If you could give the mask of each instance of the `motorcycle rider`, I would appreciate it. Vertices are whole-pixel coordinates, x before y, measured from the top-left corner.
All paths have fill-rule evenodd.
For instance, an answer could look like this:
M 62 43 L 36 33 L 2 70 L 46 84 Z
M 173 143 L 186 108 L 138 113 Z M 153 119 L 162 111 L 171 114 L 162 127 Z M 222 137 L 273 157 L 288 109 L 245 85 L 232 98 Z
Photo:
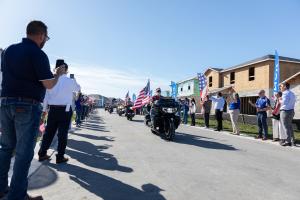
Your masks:
M 151 101 L 152 107 L 150 112 L 151 122 L 151 128 L 154 129 L 155 129 L 155 125 L 156 123 L 155 119 L 155 115 L 159 114 L 158 113 L 157 107 L 156 109 L 155 106 L 153 106 L 155 102 L 155 101 L 160 100 L 161 96 L 162 98 L 161 93 L 161 89 L 159 88 L 156 89 L 156 94 L 152 97 Z
M 125 116 L 127 116 L 128 112 L 133 105 L 133 103 L 129 97 L 125 102 Z

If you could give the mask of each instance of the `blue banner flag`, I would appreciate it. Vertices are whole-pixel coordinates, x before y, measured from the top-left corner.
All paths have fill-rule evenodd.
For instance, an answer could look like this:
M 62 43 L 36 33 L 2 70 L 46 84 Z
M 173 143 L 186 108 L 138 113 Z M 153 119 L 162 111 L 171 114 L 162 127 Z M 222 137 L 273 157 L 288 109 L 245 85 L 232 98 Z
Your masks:
M 132 97 L 132 101 L 135 102 L 136 100 L 136 94 L 133 94 Z
M 177 84 L 175 82 L 171 81 L 171 86 L 170 84 L 171 90 L 171 96 L 172 98 L 176 98 L 177 96 Z
M 274 68 L 274 83 L 273 92 L 275 93 L 279 92 L 280 76 L 280 69 L 279 58 L 278 53 L 279 52 L 275 51 L 275 55 Z

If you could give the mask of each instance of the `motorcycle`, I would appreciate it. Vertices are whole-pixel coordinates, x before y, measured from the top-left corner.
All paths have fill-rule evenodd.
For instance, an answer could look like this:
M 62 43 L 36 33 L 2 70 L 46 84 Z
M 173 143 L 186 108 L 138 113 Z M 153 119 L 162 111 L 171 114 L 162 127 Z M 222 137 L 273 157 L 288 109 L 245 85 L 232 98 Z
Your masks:
M 108 109 L 108 110 L 111 115 L 113 111 L 113 107 L 111 105 Z
M 126 110 L 125 117 L 127 117 L 127 120 L 132 121 L 132 120 L 135 115 L 134 110 L 133 111 L 132 107 L 127 107 Z
M 178 114 L 179 104 L 174 99 L 166 97 L 161 97 L 159 101 L 158 99 L 153 105 L 150 111 L 154 118 L 155 124 L 152 125 L 150 114 L 145 115 L 145 121 L 144 119 L 145 124 L 151 127 L 151 132 L 158 135 L 167 140 L 171 141 L 174 139 L 175 135 L 175 130 L 179 127 L 180 123 L 180 117 Z
M 118 106 L 117 111 L 118 115 L 121 116 L 125 113 L 125 109 L 124 106 Z

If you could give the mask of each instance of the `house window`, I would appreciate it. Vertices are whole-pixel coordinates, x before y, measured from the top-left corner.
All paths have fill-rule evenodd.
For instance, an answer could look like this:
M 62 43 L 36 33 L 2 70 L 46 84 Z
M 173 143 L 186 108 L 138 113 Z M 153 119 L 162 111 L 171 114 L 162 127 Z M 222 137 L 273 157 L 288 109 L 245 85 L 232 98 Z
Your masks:
M 212 76 L 210 76 L 209 79 L 209 87 L 212 87 Z
M 235 82 L 235 72 L 231 72 L 230 75 L 230 84 L 234 84 Z
M 188 90 L 192 89 L 191 88 L 190 84 L 188 87 Z
M 255 80 L 255 69 L 256 68 L 252 67 L 250 68 L 249 69 L 249 81 L 251 81 Z
M 181 90 L 182 93 L 183 90 L 182 86 L 180 90 Z

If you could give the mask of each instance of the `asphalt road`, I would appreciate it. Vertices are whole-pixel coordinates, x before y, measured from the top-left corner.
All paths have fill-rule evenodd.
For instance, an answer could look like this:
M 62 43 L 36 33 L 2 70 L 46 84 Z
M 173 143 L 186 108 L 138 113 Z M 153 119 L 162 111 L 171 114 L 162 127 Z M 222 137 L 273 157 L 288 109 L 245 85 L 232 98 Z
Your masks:
M 165 141 L 151 133 L 148 127 L 145 127 L 139 115 L 131 122 L 115 114 L 108 114 L 101 110 L 79 130 L 70 135 L 67 152 L 70 159 L 69 164 L 55 165 L 54 160 L 44 163 L 30 178 L 30 194 L 42 194 L 46 200 L 81 200 L 85 199 L 92 200 L 96 199 L 113 200 L 248 200 L 300 200 L 300 150 L 296 148 L 283 147 L 276 145 L 242 137 L 216 132 L 195 127 L 181 126 L 177 131 L 175 141 L 171 142 Z

